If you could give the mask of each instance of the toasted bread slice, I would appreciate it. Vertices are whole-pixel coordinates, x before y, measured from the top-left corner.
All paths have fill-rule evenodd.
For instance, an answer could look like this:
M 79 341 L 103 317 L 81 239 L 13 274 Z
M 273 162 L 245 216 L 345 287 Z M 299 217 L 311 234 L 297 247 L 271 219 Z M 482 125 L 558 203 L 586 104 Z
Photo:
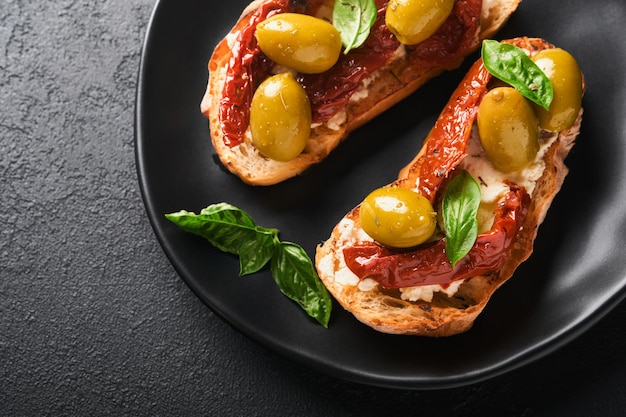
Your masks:
M 371 240 L 359 226 L 359 206 L 349 212 L 334 228 L 329 239 L 317 248 L 316 264 L 321 280 L 339 303 L 359 320 L 377 330 L 386 333 L 416 335 L 437 337 L 454 335 L 469 330 L 494 292 L 511 277 L 518 266 L 531 255 L 538 228 L 544 219 L 553 199 L 560 189 L 568 170 L 564 162 L 579 132 L 582 115 L 582 108 L 576 121 L 570 128 L 545 139 L 537 159 L 532 165 L 533 177 L 527 179 L 527 190 L 532 200 L 522 226 L 500 270 L 495 270 L 487 274 L 454 282 L 450 287 L 430 286 L 423 288 L 425 296 L 415 301 L 402 299 L 400 290 L 384 289 L 379 285 L 365 285 L 346 266 L 342 249 L 358 241 Z M 415 159 L 400 172 L 399 178 L 393 185 L 415 189 L 419 183 L 416 167 L 424 156 L 430 141 L 434 140 L 432 130 Z M 518 38 L 508 41 L 532 53 L 536 51 L 554 47 L 543 40 L 534 38 Z M 464 167 L 464 163 L 471 164 L 476 157 L 474 152 L 460 163 L 458 167 Z M 448 104 L 455 106 L 456 91 Z M 472 86 L 464 81 L 460 85 Z
M 270 185 L 278 183 L 301 173 L 309 167 L 323 160 L 349 133 L 383 112 L 412 93 L 429 80 L 446 70 L 451 70 L 461 65 L 463 58 L 476 50 L 482 40 L 491 37 L 507 20 L 516 9 L 521 0 L 483 0 L 477 32 L 454 60 L 445 67 L 422 62 L 418 65 L 408 65 L 406 58 L 402 54 L 398 54 L 383 67 L 377 70 L 367 78 L 367 85 L 363 84 L 353 97 L 359 96 L 359 100 L 350 100 L 345 109 L 341 111 L 331 120 L 313 127 L 305 149 L 298 157 L 287 162 L 280 162 L 265 157 L 252 145 L 249 128 L 241 144 L 232 147 L 226 146 L 220 119 L 219 103 L 224 89 L 227 68 L 231 55 L 232 39 L 246 23 L 245 17 L 254 12 L 265 1 L 256 0 L 245 9 L 239 21 L 225 38 L 217 45 L 208 63 L 209 77 L 207 89 L 201 103 L 201 111 L 209 119 L 212 143 L 221 161 L 226 168 L 247 183 L 253 185 Z M 332 6 L 333 0 L 325 0 Z

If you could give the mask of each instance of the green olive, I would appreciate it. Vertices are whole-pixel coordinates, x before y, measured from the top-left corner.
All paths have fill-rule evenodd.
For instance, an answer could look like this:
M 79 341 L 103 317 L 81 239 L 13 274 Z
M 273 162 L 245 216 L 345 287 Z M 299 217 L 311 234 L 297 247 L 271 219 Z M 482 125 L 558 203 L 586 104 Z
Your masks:
M 549 131 L 558 132 L 571 126 L 577 118 L 581 106 L 582 96 L 582 75 L 578 64 L 574 57 L 563 49 L 558 48 L 540 51 L 533 58 L 534 62 L 544 71 L 552 83 L 554 92 L 554 97 L 549 110 L 535 104 L 535 110 L 537 114 L 541 128 Z
M 516 171 L 522 168 L 535 158 L 539 148 L 538 138 L 539 132 L 537 118 L 531 105 L 516 89 L 509 87 L 499 87 L 489 91 L 485 96 L 479 106 L 477 119 L 479 136 L 482 145 L 488 158 L 496 168 L 504 172 Z
M 324 72 L 331 68 L 337 61 L 341 53 L 342 43 L 340 35 L 337 29 L 327 21 L 307 15 L 295 13 L 281 13 L 273 16 L 259 23 L 256 30 L 256 37 L 259 46 L 263 53 L 276 63 L 293 69 L 299 72 L 311 74 Z
M 280 161 L 288 161 L 299 155 L 304 149 L 310 135 L 311 123 L 311 104 L 305 91 L 290 71 L 272 76 L 264 81 L 256 90 L 251 103 L 250 116 L 250 127 L 253 145 L 264 155 L 272 159 Z
M 418 245 L 426 241 L 433 235 L 436 225 L 436 214 L 430 202 L 423 196 L 411 190 L 398 187 L 384 187 L 374 191 L 367 196 L 360 206 L 360 220 L 363 230 L 376 241 L 386 246 L 398 248 L 406 248 Z
M 403 44 L 411 45 L 419 43 L 430 37 L 437 30 L 450 14 L 454 5 L 454 0 L 390 0 L 387 9 L 385 17 L 387 27 L 398 39 Z

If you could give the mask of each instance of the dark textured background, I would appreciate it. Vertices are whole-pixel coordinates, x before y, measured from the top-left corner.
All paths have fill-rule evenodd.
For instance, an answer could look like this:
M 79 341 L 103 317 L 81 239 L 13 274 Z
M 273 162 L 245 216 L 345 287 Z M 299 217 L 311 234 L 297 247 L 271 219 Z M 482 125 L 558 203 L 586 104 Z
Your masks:
M 167 261 L 153 234 L 143 208 L 136 175 L 133 142 L 134 95 L 141 47 L 153 4 L 151 0 L 0 0 L 0 416 L 66 415 L 365 416 L 392 415 L 440 415 L 481 416 L 489 409 L 501 415 L 532 416 L 619 416 L 626 410 L 626 329 L 626 304 L 622 303 L 601 322 L 565 347 L 530 365 L 479 384 L 439 391 L 412 392 L 368 387 L 322 375 L 286 361 L 254 343 L 221 321 L 192 294 Z

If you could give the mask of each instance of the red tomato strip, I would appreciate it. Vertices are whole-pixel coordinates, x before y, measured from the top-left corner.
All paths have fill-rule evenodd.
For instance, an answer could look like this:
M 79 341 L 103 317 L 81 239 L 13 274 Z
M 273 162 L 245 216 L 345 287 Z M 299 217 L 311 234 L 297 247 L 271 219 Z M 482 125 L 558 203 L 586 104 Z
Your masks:
M 343 252 L 348 268 L 361 279 L 372 278 L 386 288 L 397 288 L 437 284 L 447 286 L 455 280 L 464 279 L 498 270 L 506 259 L 506 255 L 523 223 L 530 203 L 530 197 L 524 188 L 510 184 L 511 190 L 501 201 L 497 210 L 494 225 L 490 231 L 480 235 L 468 255 L 458 262 L 453 270 L 445 254 L 445 239 L 419 249 L 407 252 L 396 252 L 372 242 L 360 242 L 351 247 L 345 248 Z
M 346 54 L 341 54 L 337 63 L 329 70 L 321 74 L 300 74 L 298 79 L 308 94 L 311 102 L 313 122 L 320 123 L 327 121 L 341 109 L 345 107 L 353 93 L 358 89 L 360 82 L 370 74 L 383 66 L 393 55 L 400 44 L 393 34 L 389 31 L 385 24 L 385 14 L 387 1 L 376 0 L 378 15 L 368 38 L 364 44 Z
M 306 0 L 306 10 L 298 6 L 298 2 L 293 0 L 269 0 L 247 17 L 237 37 L 227 69 L 226 81 L 220 102 L 220 116 L 225 144 L 232 147 L 241 143 L 249 122 L 249 107 L 255 89 L 270 73 L 273 63 L 259 50 L 254 34 L 257 26 L 260 22 L 274 14 L 294 11 L 299 13 L 314 14 L 322 0 Z M 326 122 L 345 106 L 364 78 L 387 63 L 400 44 L 385 26 L 384 17 L 387 0 L 375 0 L 378 10 L 378 17 L 366 42 L 360 47 L 341 56 L 337 64 L 330 70 L 322 74 L 308 75 L 300 74 L 298 78 L 311 99 L 313 123 Z M 479 18 L 483 0 L 457 0 L 450 16 L 433 36 L 420 44 L 406 47 L 407 57 L 412 65 L 426 69 L 435 67 L 449 69 L 457 67 L 471 47 L 480 23 Z
M 261 51 L 254 35 L 257 25 L 262 21 L 274 14 L 289 11 L 289 0 L 273 0 L 264 3 L 253 13 L 247 17 L 247 22 L 240 31 L 233 47 L 226 74 L 224 89 L 220 101 L 220 121 L 224 136 L 225 145 L 232 147 L 241 143 L 249 122 L 249 109 L 254 91 L 258 85 L 268 74 L 273 64 Z
M 479 59 L 470 69 L 455 91 L 429 134 L 425 144 L 425 152 L 411 169 L 411 177 L 416 177 L 418 181 L 418 191 L 432 203 L 441 184 L 453 168 L 457 166 L 465 156 L 473 124 L 476 118 L 478 107 L 487 90 L 487 84 L 492 77 Z
M 492 230 L 479 236 L 469 254 L 457 263 L 453 270 L 445 252 L 445 239 L 425 245 L 411 251 L 395 251 L 371 242 L 359 242 L 344 249 L 343 253 L 348 268 L 360 278 L 372 278 L 385 287 L 392 288 L 438 284 L 445 286 L 456 280 L 463 279 L 497 270 L 501 267 L 526 215 L 531 200 L 525 189 L 514 184 L 509 184 L 510 191 L 501 202 L 497 210 Z M 465 156 L 479 104 L 486 93 L 491 76 L 479 59 L 470 69 L 453 94 L 426 140 L 423 153 L 410 169 L 407 180 L 415 180 L 418 191 L 432 202 L 436 199 L 440 187 L 451 171 L 456 168 Z

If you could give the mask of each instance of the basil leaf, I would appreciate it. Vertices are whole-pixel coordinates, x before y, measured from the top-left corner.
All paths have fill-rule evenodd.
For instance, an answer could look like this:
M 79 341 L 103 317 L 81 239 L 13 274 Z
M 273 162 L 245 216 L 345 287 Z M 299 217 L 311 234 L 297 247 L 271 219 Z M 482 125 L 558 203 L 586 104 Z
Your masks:
M 199 213 L 202 215 L 213 216 L 221 218 L 232 223 L 235 223 L 251 227 L 255 227 L 255 222 L 247 213 L 228 203 L 216 203 L 205 208 Z
M 288 242 L 281 242 L 275 256 L 272 259 L 271 268 L 274 279 L 282 293 L 299 304 L 307 313 L 325 327 L 327 328 L 332 307 L 332 301 L 325 287 L 319 278 L 311 260 L 302 247 L 294 243 Z
M 238 254 L 240 259 L 240 275 L 248 275 L 256 272 L 265 266 L 270 259 L 275 249 L 278 232 L 276 229 L 267 229 L 256 226 L 252 218 L 245 212 L 227 203 L 220 203 L 207 207 L 201 211 L 201 215 L 209 215 L 226 223 L 226 226 L 222 226 L 222 230 L 213 235 L 205 236 L 213 245 L 225 251 Z M 248 231 L 244 228 L 254 228 L 254 233 Z M 226 245 L 229 240 L 232 245 Z M 231 230 L 234 226 L 236 231 Z M 218 239 L 223 236 L 223 240 Z
M 442 205 L 442 213 L 446 237 L 446 254 L 454 269 L 457 262 L 465 256 L 469 252 L 476 240 L 478 231 L 477 211 L 481 200 L 481 192 L 480 187 L 474 178 L 466 171 L 462 171 L 449 184 L 444 195 Z
M 332 301 L 326 289 L 320 280 L 311 260 L 301 247 L 293 243 L 280 242 L 277 229 L 257 226 L 251 217 L 244 211 L 227 203 L 219 203 L 207 207 L 197 214 L 183 210 L 165 215 L 165 217 L 186 231 L 203 237 L 220 250 L 238 255 L 240 263 L 240 275 L 247 275 L 258 271 L 271 261 L 271 270 L 275 280 L 283 294 L 295 301 L 311 316 L 327 327 L 330 316 Z
M 166 218 L 176 224 L 184 230 L 205 238 L 214 246 L 223 251 L 240 256 L 240 275 L 246 275 L 256 272 L 266 265 L 275 251 L 278 229 L 268 229 L 256 226 L 249 215 L 236 207 L 226 204 L 218 204 L 202 210 L 200 214 L 186 211 L 180 211 L 176 213 L 166 214 Z
M 368 37 L 371 29 L 377 17 L 377 9 L 374 0 L 335 0 L 332 19 L 335 27 L 340 33 L 343 45 L 345 48 L 344 53 L 346 54 L 351 50 L 356 48 L 362 45 Z
M 553 99 L 554 94 L 552 83 L 546 75 L 530 58 L 524 51 L 513 45 L 492 40 L 484 40 L 482 46 L 482 55 L 483 63 L 487 69 L 492 75 L 514 87 L 525 97 L 548 110 Z
M 242 241 L 239 249 L 240 269 L 240 275 L 248 275 L 257 272 L 265 266 L 274 254 L 278 245 L 277 230 L 273 229 L 268 229 L 257 227 L 257 233 L 255 239 L 246 240 Z

